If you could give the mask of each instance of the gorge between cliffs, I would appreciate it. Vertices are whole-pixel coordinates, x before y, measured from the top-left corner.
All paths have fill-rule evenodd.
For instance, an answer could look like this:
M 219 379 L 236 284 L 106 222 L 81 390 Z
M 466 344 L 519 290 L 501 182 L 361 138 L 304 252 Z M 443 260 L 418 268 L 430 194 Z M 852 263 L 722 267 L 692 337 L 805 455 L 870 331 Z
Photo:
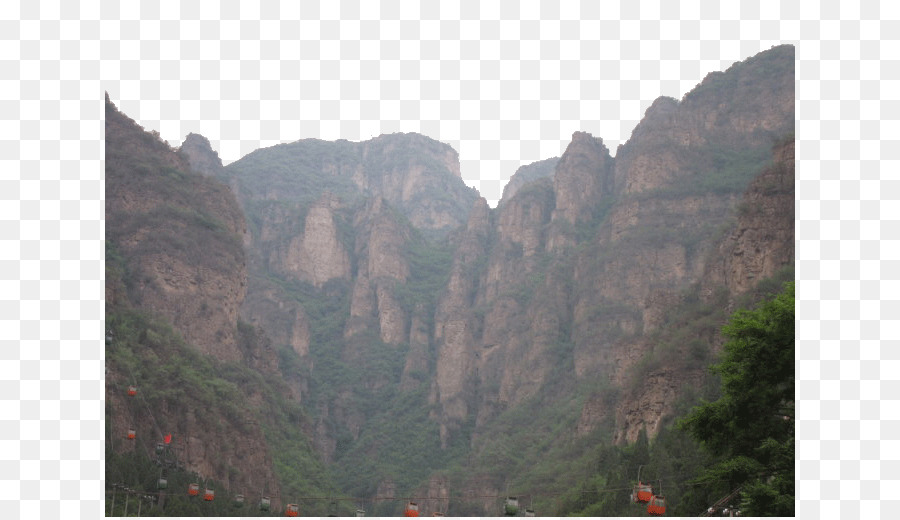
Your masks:
M 580 510 L 566 496 L 599 471 L 599 449 L 639 450 L 652 445 L 695 403 L 718 396 L 719 380 L 708 371 L 725 344 L 721 329 L 733 311 L 752 307 L 794 278 L 794 47 L 778 46 L 710 75 L 680 100 L 662 97 L 652 103 L 628 140 L 612 154 L 600 137 L 577 131 L 561 156 L 522 166 L 509 182 L 496 209 L 461 180 L 458 152 L 444 143 L 416 133 L 382 135 L 364 142 L 304 140 L 259 149 L 224 167 L 204 136 L 192 134 L 175 150 L 106 101 L 106 480 L 154 493 L 155 515 L 256 515 L 261 497 L 269 498 L 273 515 L 298 502 L 303 516 L 399 515 L 414 497 L 421 515 L 495 516 L 506 496 L 518 496 L 524 507 L 555 516 Z M 194 481 L 217 490 L 215 502 L 192 501 L 185 491 Z M 672 486 L 669 496 L 688 504 L 687 490 Z M 639 468 L 622 469 L 632 480 Z

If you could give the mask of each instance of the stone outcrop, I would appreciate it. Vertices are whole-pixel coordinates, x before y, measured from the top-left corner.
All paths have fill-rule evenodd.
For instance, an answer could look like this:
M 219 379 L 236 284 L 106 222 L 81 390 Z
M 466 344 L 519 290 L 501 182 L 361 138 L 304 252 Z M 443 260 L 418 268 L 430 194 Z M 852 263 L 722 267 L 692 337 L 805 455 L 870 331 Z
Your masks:
M 221 176 L 223 170 L 223 166 L 218 154 L 211 146 L 209 141 L 206 137 L 199 134 L 189 133 L 186 137 L 179 149 L 179 152 L 186 157 L 191 169 L 206 176 Z
M 562 220 L 574 225 L 590 221 L 593 217 L 592 210 L 600 200 L 609 195 L 612 187 L 611 176 L 614 163 L 601 139 L 596 138 L 585 132 L 575 132 L 569 145 L 557 164 L 553 178 L 553 185 L 556 198 L 556 205 L 552 217 L 554 221 Z
M 350 257 L 345 245 L 340 238 L 334 215 L 334 211 L 338 205 L 337 201 L 326 194 L 308 209 L 302 233 L 290 239 L 281 259 L 280 267 L 288 276 L 320 287 L 325 283 L 334 279 L 349 279 L 351 275 Z
M 517 169 L 507 182 L 503 190 L 501 199 L 498 204 L 498 207 L 506 201 L 510 200 L 521 188 L 534 181 L 545 178 L 552 178 L 559 158 L 555 157 L 524 165 Z

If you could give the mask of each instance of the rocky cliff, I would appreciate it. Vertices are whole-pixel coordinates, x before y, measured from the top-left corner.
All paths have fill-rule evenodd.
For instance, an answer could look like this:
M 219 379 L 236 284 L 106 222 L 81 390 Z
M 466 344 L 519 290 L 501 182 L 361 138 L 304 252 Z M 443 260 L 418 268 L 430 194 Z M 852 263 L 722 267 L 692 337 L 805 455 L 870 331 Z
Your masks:
M 272 374 L 277 370 L 277 360 L 263 333 L 238 324 L 238 310 L 246 292 L 247 270 L 240 236 L 246 231 L 243 214 L 229 188 L 193 169 L 191 156 L 174 150 L 119 111 L 106 97 L 106 213 L 107 253 L 106 306 L 108 331 L 106 387 L 107 425 L 112 453 L 151 452 L 165 434 L 174 434 L 170 450 L 177 456 L 179 468 L 236 490 L 265 489 L 277 495 L 279 482 L 274 473 L 270 447 L 254 412 L 262 407 L 261 389 L 248 388 L 244 396 L 245 410 L 215 417 L 216 411 L 206 407 L 216 399 L 188 394 L 202 389 L 202 380 L 183 379 L 191 375 L 214 378 L 212 373 L 197 373 L 219 363 L 240 365 Z M 118 440 L 129 427 L 138 431 L 138 438 L 131 443 Z M 107 479 L 128 479 L 115 466 Z M 124 390 L 134 384 L 140 389 L 137 396 L 128 397 Z M 216 156 L 205 164 L 211 169 L 222 168 Z M 192 367 L 183 363 L 187 358 L 196 362 Z
M 711 75 L 682 99 L 660 98 L 651 105 L 628 141 L 611 154 L 600 137 L 577 131 L 562 156 L 520 168 L 495 210 L 460 180 L 457 153 L 447 146 L 417 134 L 393 134 L 362 142 L 305 140 L 259 150 L 223 169 L 202 138 L 189 136 L 171 167 L 187 164 L 230 185 L 246 215 L 246 234 L 238 214 L 224 220 L 232 245 L 244 242 L 247 261 L 246 295 L 219 282 L 227 300 L 217 331 L 239 315 L 269 335 L 284 377 L 311 417 L 304 427 L 347 491 L 370 496 L 427 490 L 442 498 L 427 506 L 439 512 L 443 498 L 475 485 L 471 475 L 477 475 L 495 491 L 543 475 L 544 487 L 556 485 L 526 460 L 570 456 L 592 439 L 628 443 L 645 429 L 652 438 L 675 407 L 705 383 L 705 369 L 721 346 L 720 327 L 728 312 L 748 303 L 773 278 L 790 276 L 793 254 L 793 47 L 782 45 Z M 128 212 L 148 211 L 155 203 L 132 195 Z M 491 499 L 464 511 L 493 514 Z M 222 331 L 222 353 L 239 344 Z M 122 243 L 140 243 L 139 226 Z M 139 287 L 140 293 L 151 302 L 155 292 Z M 230 355 L 248 357 L 239 347 Z M 440 473 L 456 464 L 460 471 Z
M 220 183 L 201 176 L 192 170 L 188 159 L 142 129 L 107 101 L 106 138 L 106 214 L 108 242 L 127 261 L 130 274 L 127 294 L 108 295 L 112 304 L 131 303 L 169 320 L 184 337 L 203 352 L 231 362 L 242 359 L 236 335 L 238 309 L 246 293 L 247 271 L 240 237 L 245 229 L 244 217 L 230 190 Z

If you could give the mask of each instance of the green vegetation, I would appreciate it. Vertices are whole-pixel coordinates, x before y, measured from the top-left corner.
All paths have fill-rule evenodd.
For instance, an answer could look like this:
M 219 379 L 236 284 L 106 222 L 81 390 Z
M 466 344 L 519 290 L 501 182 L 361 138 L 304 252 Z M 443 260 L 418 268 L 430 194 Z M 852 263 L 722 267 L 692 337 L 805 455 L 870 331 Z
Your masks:
M 402 284 L 398 283 L 395 288 L 396 297 L 407 312 L 412 313 L 419 307 L 429 316 L 433 316 L 435 307 L 439 296 L 446 286 L 452 265 L 454 248 L 452 244 L 445 241 L 437 242 L 428 240 L 413 228 L 412 238 L 407 242 L 404 258 L 409 262 L 410 274 L 406 282 Z
M 683 395 L 673 417 L 669 417 L 652 443 L 643 431 L 635 443 L 627 446 L 610 446 L 602 444 L 591 451 L 596 467 L 559 498 L 555 514 L 579 516 L 643 516 L 645 507 L 631 502 L 629 496 L 639 471 L 643 482 L 653 484 L 654 492 L 663 494 L 667 501 L 667 516 L 695 516 L 736 489 L 742 488 L 732 503 L 746 516 L 794 516 L 794 282 L 785 282 L 780 293 L 771 295 L 773 280 L 760 285 L 756 294 L 768 294 L 767 299 L 752 310 L 737 310 L 722 331 L 728 338 L 720 361 L 710 367 L 712 373 L 721 377 L 721 391 L 716 384 L 707 384 Z M 698 305 L 680 318 L 706 314 Z M 704 404 L 690 408 L 700 398 Z
M 317 139 L 305 139 L 292 143 L 282 144 L 255 151 L 227 166 L 224 173 L 230 179 L 236 179 L 240 186 L 240 190 L 251 199 L 264 200 L 271 194 L 279 194 L 281 199 L 310 204 L 327 191 L 345 200 L 350 200 L 358 196 L 358 189 L 352 180 L 352 174 L 360 165 L 361 158 L 353 143 L 346 141 L 329 142 Z M 323 165 L 328 165 L 330 169 L 323 172 Z
M 121 432 L 107 432 L 106 476 L 109 483 L 119 482 L 133 489 L 153 491 L 161 468 L 153 462 L 151 447 L 166 434 L 175 433 L 176 437 L 201 436 L 200 432 L 211 433 L 225 445 L 219 446 L 219 452 L 238 453 L 243 449 L 244 440 L 258 424 L 265 435 L 283 493 L 310 496 L 328 495 L 336 489 L 329 475 L 299 426 L 308 421 L 297 403 L 287 398 L 288 390 L 280 381 L 239 364 L 219 362 L 201 354 L 188 345 L 166 324 L 136 310 L 107 309 L 107 330 L 110 337 L 106 351 L 107 368 L 112 377 L 106 381 L 110 392 L 124 393 L 129 384 L 139 385 L 139 394 L 126 410 L 116 410 L 107 405 L 107 429 L 113 424 L 112 415 L 130 417 L 140 431 L 137 442 L 141 449 L 123 452 Z M 239 493 L 257 497 L 263 490 L 228 490 L 216 483 L 216 499 L 213 504 L 200 504 L 198 499 L 177 498 L 166 502 L 164 509 L 152 514 L 169 516 L 192 515 L 247 515 L 246 511 L 232 508 L 227 497 Z M 198 478 L 183 471 L 172 471 L 173 484 L 170 489 L 185 489 L 189 480 Z M 219 474 L 230 474 L 241 469 L 231 468 L 223 458 L 208 461 Z M 246 406 L 249 394 L 262 394 L 261 407 Z
M 752 310 L 743 310 L 735 313 L 723 331 L 728 338 L 722 360 L 711 369 L 722 378 L 722 395 L 718 400 L 702 404 L 690 413 L 680 424 L 713 453 L 724 458 L 705 473 L 708 477 L 727 480 L 732 487 L 743 486 L 741 510 L 749 516 L 794 516 L 794 395 L 795 387 L 794 364 L 794 283 L 789 281 L 780 295 Z

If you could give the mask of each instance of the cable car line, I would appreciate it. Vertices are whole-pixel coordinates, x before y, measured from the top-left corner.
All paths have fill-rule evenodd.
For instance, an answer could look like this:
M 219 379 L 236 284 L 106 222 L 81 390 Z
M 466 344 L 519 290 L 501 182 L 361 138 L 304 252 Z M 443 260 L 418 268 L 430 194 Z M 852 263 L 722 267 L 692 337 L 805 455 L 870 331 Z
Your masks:
M 416 501 L 434 501 L 441 502 L 453 500 L 494 499 L 505 499 L 507 516 L 510 511 L 518 512 L 518 498 L 528 496 L 532 501 L 534 497 L 556 497 L 573 494 L 572 490 L 561 492 L 549 493 L 497 494 L 475 495 L 473 488 L 470 492 L 458 497 L 407 496 L 403 497 L 377 497 L 291 496 L 295 503 L 287 504 L 285 512 L 288 516 L 298 516 L 298 502 L 329 500 L 335 508 L 339 501 L 352 501 L 357 504 L 393 501 L 407 501 L 405 516 L 418 516 L 418 506 Z M 650 486 L 643 483 L 640 477 L 641 470 L 645 464 L 639 464 L 638 469 L 638 484 L 632 486 L 578 491 L 574 494 L 593 494 L 619 492 L 632 490 L 631 500 L 636 503 L 648 503 L 648 514 L 659 516 L 665 513 L 665 498 L 661 495 L 653 494 Z M 153 413 L 150 404 L 138 390 L 137 381 L 131 368 L 126 362 L 121 365 L 127 370 L 132 382 L 127 391 L 129 397 L 138 397 L 153 425 L 161 439 L 166 438 Z M 128 488 L 123 485 L 112 484 L 113 501 L 110 511 L 111 515 L 115 506 L 115 496 L 118 490 L 126 495 L 126 509 L 128 496 L 140 496 L 144 498 L 159 497 L 169 494 L 164 491 L 141 491 Z M 737 488 L 699 515 L 706 516 L 737 495 L 741 488 Z M 697 480 L 679 485 L 685 487 L 698 486 L 725 481 L 725 479 L 711 479 L 709 480 Z M 277 495 L 266 494 L 261 497 L 259 504 L 260 510 L 268 511 L 270 498 L 283 498 Z M 206 486 L 204 478 L 204 501 L 212 501 L 215 491 Z M 189 487 L 189 494 L 199 495 L 199 484 L 191 483 Z M 245 495 L 237 494 L 232 499 L 236 505 L 244 503 Z M 135 410 L 126 405 L 132 424 L 136 422 Z M 117 393 L 122 391 L 116 379 L 108 378 Z M 160 490 L 165 488 L 161 468 L 158 484 Z M 153 459 L 145 442 L 140 442 L 149 459 Z M 136 432 L 130 429 L 126 438 L 135 440 Z M 109 437 L 110 447 L 115 451 L 112 436 Z M 661 478 L 654 479 L 658 484 L 661 491 Z M 159 447 L 162 443 L 157 443 L 156 455 L 160 454 Z

